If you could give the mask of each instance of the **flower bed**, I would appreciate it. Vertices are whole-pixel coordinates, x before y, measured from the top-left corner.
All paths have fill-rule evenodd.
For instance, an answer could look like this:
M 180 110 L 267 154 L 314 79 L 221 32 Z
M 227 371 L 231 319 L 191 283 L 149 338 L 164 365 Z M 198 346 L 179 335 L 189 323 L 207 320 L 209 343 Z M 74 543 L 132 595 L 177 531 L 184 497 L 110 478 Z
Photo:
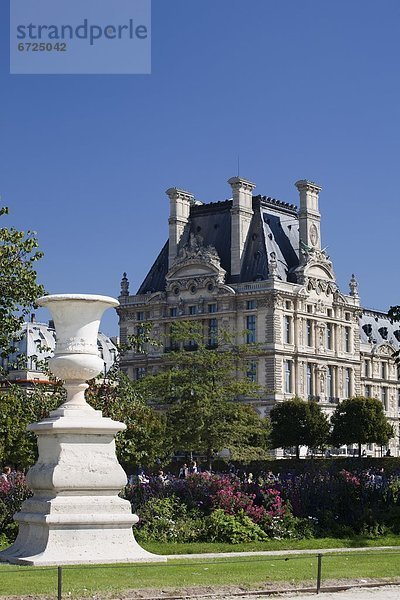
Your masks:
M 123 496 L 131 502 L 133 510 L 141 518 L 135 529 L 135 535 L 139 541 L 178 542 L 201 542 L 208 541 L 236 543 L 273 539 L 323 537 L 343 537 L 357 535 L 377 536 L 388 533 L 400 534 L 400 475 L 393 473 L 387 475 L 382 467 L 378 469 L 352 470 L 343 469 L 330 472 L 326 470 L 307 472 L 282 471 L 279 475 L 263 474 L 256 481 L 231 474 L 220 475 L 207 473 L 193 474 L 184 479 L 170 477 L 164 482 L 151 477 L 143 483 L 138 480 L 124 489 Z M 22 474 L 16 474 L 9 482 L 0 480 L 0 535 L 12 542 L 18 528 L 11 518 L 30 494 Z

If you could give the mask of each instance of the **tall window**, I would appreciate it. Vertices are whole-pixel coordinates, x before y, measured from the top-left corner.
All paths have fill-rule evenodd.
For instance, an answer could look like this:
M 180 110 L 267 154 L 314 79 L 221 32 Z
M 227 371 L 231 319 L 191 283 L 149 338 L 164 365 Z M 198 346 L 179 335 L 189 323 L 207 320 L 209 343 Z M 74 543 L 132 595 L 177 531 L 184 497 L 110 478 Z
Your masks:
M 179 348 L 179 343 L 176 339 L 175 335 L 174 334 L 174 330 L 173 325 L 170 325 L 169 328 L 169 339 L 168 337 L 169 344 L 169 348 L 172 350 L 178 350 Z
M 144 367 L 140 367 L 136 368 L 136 379 L 138 380 L 142 378 L 146 375 L 146 368 Z
M 177 315 L 177 307 L 174 307 L 170 308 L 170 317 L 176 317 Z
M 381 378 L 385 380 L 387 379 L 387 363 L 383 362 L 381 364 Z
M 256 300 L 252 299 L 254 300 L 248 300 L 246 305 L 248 310 L 253 309 L 255 309 L 257 305 Z
M 312 346 L 313 340 L 312 324 L 312 320 L 311 319 L 307 319 L 306 322 L 306 332 L 307 346 Z
M 369 377 L 370 375 L 370 363 L 367 359 L 364 363 L 364 373 L 365 377 Z
M 326 330 L 326 343 L 327 349 L 332 349 L 333 341 L 333 327 L 332 323 L 327 323 Z
M 145 319 L 145 315 L 144 311 L 141 311 L 137 312 L 137 320 L 140 321 L 144 321 Z
M 285 344 L 291 344 L 292 342 L 292 318 L 287 315 L 283 318 L 283 330 L 284 328 L 283 336 L 284 341 L 285 339 Z
M 386 387 L 382 387 L 381 392 L 381 398 L 384 409 L 386 412 L 388 409 L 388 388 Z
M 211 303 L 209 304 L 208 305 L 208 313 L 216 313 L 217 311 L 217 304 L 215 303 Z
M 255 343 L 256 341 L 256 316 L 254 315 L 248 315 L 246 318 L 246 343 L 250 344 L 251 343 Z
M 309 363 L 307 365 L 307 370 L 306 374 L 307 378 L 307 395 L 309 396 L 313 396 L 314 394 L 313 372 L 313 365 Z
M 345 327 L 344 330 L 344 340 L 345 352 L 350 352 L 351 350 L 351 345 L 350 340 L 351 332 L 350 327 Z
M 290 316 L 285 316 L 284 319 L 284 339 L 285 343 L 290 344 L 292 340 L 291 341 L 292 336 L 291 335 L 291 324 L 292 320 Z
M 346 368 L 345 371 L 345 379 L 344 383 L 345 383 L 344 389 L 345 397 L 348 398 L 351 396 L 351 370 L 348 368 Z
M 216 346 L 218 342 L 218 322 L 216 318 L 213 318 L 208 321 L 208 345 L 212 346 Z
M 372 394 L 371 385 L 370 386 L 369 384 L 365 386 L 365 396 L 369 398 L 370 398 Z
M 257 382 L 257 363 L 255 362 L 251 362 L 247 364 L 246 378 L 253 382 Z
M 137 326 L 136 327 L 136 333 L 137 339 L 135 343 L 135 346 L 134 351 L 138 353 L 143 353 L 145 347 L 143 341 L 144 343 L 144 338 L 143 338 L 145 331 L 145 329 L 143 325 L 139 325 Z
M 289 360 L 285 360 L 284 362 L 285 378 L 285 393 L 292 393 L 293 389 L 292 383 L 293 361 Z
M 328 366 L 327 373 L 327 391 L 329 399 L 334 397 L 334 377 L 333 368 L 332 366 Z
M 197 307 L 196 305 L 192 305 L 188 307 L 189 313 L 189 315 L 195 315 L 197 312 Z

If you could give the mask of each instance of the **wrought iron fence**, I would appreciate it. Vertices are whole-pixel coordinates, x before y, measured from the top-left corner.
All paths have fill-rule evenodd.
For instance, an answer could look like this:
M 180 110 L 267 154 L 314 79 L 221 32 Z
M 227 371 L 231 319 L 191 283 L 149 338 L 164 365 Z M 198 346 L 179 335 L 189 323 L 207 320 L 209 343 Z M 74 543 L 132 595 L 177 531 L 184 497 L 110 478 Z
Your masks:
M 230 565 L 234 566 L 240 563 L 265 563 L 266 581 L 269 585 L 286 582 L 282 579 L 274 579 L 267 575 L 274 563 L 284 562 L 288 564 L 299 560 L 316 559 L 316 563 L 311 563 L 315 568 L 315 582 L 313 586 L 291 587 L 287 589 L 278 588 L 258 589 L 236 592 L 224 592 L 224 596 L 241 596 L 262 594 L 267 595 L 281 594 L 287 592 L 319 593 L 354 588 L 376 587 L 393 583 L 393 581 L 380 581 L 379 579 L 353 584 L 350 579 L 348 584 L 344 583 L 341 575 L 341 585 L 332 583 L 323 586 L 324 565 L 329 565 L 328 561 L 333 558 L 346 560 L 364 555 L 370 558 L 394 555 L 400 556 L 400 551 L 371 551 L 368 547 L 367 551 L 351 551 L 329 554 L 329 550 L 315 554 L 311 552 L 277 556 L 265 555 L 261 556 L 253 555 L 243 556 L 234 560 L 227 559 L 225 554 L 223 562 L 217 558 L 201 560 L 196 562 L 185 559 L 186 562 L 116 564 L 106 565 L 77 565 L 42 567 L 33 567 L 3 566 L 0 570 L 0 600 L 2 595 L 9 596 L 9 586 L 4 585 L 6 578 L 17 574 L 19 582 L 21 576 L 26 577 L 27 581 L 27 591 L 23 595 L 34 595 L 29 588 L 29 574 L 45 574 L 53 571 L 54 577 L 52 584 L 54 596 L 58 600 L 72 596 L 70 591 L 65 591 L 64 580 L 64 575 L 68 574 L 70 581 L 73 580 L 73 572 L 79 569 L 85 569 L 87 585 L 91 586 L 91 592 L 101 592 L 102 588 L 96 589 L 96 570 L 119 570 L 122 577 L 128 573 L 137 576 L 140 570 L 152 568 L 165 569 L 173 568 L 186 569 L 201 565 L 206 570 L 205 566 Z M 187 591 L 179 596 L 179 585 L 170 599 L 177 600 L 190 597 Z M 159 600 L 166 597 L 164 584 L 159 598 L 152 593 L 151 600 Z M 86 587 L 81 590 L 75 590 L 73 596 L 80 597 L 89 591 Z M 207 576 L 204 575 L 204 586 L 211 586 Z M 197 587 L 195 596 L 197 600 L 202 597 L 201 593 Z M 218 596 L 218 591 L 211 595 L 209 589 L 204 596 Z M 51 589 L 44 591 L 50 598 L 53 594 Z M 400 562 L 399 560 L 398 579 L 400 583 Z M 21 587 L 17 595 L 21 595 Z M 119 592 L 124 588 L 119 587 Z M 260 581 L 256 583 L 261 585 Z

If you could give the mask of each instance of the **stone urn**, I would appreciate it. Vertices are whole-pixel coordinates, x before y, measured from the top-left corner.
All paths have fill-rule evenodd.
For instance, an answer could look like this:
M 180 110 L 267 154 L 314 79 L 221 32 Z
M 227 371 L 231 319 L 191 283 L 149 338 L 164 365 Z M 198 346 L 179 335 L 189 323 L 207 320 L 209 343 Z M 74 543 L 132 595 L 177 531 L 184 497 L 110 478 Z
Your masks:
M 165 557 L 153 555 L 141 548 L 134 538 L 132 528 L 139 518 L 132 514 L 130 503 L 118 495 L 127 482 L 126 474 L 118 463 L 115 452 L 115 435 L 126 428 L 125 424 L 107 418 L 87 404 L 84 395 L 88 380 L 99 374 L 104 367 L 97 346 L 97 335 L 102 314 L 108 308 L 118 306 L 118 301 L 110 297 L 93 295 L 64 294 L 41 297 L 36 304 L 50 309 L 56 328 L 56 345 L 54 357 L 49 360 L 49 368 L 56 377 L 64 380 L 67 391 L 67 400 L 42 421 L 28 426 L 38 437 L 39 461 L 28 471 L 27 482 L 34 495 L 24 502 L 20 512 L 14 516 L 19 525 L 19 533 L 15 543 L 0 554 L 0 561 L 19 564 L 42 565 L 163 561 Z

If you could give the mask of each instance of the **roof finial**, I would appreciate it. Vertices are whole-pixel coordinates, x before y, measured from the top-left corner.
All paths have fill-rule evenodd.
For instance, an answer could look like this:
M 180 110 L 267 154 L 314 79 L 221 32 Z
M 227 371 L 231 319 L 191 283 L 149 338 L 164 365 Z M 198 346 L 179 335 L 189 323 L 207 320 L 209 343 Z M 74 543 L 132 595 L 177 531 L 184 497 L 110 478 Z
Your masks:
M 129 296 L 129 282 L 127 278 L 127 273 L 125 272 L 124 271 L 123 276 L 121 282 L 121 289 L 120 296 Z

